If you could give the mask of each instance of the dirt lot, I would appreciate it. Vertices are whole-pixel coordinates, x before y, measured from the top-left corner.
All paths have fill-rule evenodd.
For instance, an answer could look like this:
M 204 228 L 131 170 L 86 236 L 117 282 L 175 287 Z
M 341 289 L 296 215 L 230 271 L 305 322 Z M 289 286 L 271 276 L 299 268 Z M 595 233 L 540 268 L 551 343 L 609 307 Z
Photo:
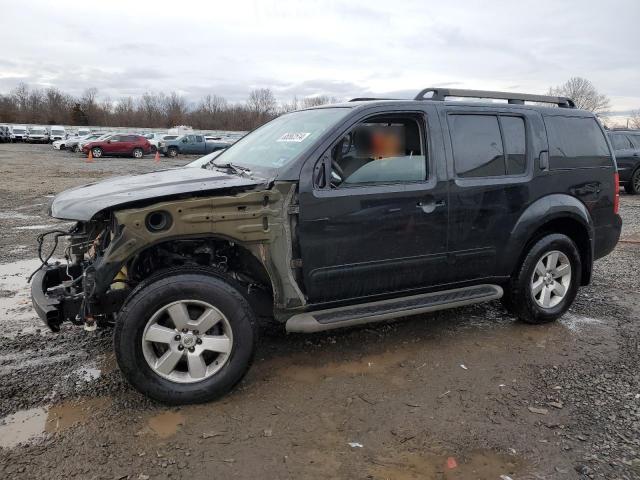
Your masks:
M 55 223 L 44 213 L 50 196 L 67 188 L 116 174 L 147 171 L 184 164 L 186 160 L 102 159 L 88 164 L 78 155 L 50 150 L 49 145 L 0 145 L 0 417 L 0 478 L 266 478 L 501 479 L 640 478 L 640 364 L 638 315 L 640 311 L 640 197 L 622 196 L 623 240 L 612 254 L 596 263 L 593 285 L 581 289 L 574 307 L 560 322 L 541 326 L 524 325 L 505 314 L 498 302 L 416 317 L 405 321 L 307 337 L 274 332 L 263 336 L 255 364 L 239 388 L 220 402 L 185 408 L 167 408 L 149 401 L 125 384 L 113 360 L 110 331 L 87 332 L 68 325 L 59 335 L 45 331 L 31 309 L 25 277 L 36 267 L 35 236 Z

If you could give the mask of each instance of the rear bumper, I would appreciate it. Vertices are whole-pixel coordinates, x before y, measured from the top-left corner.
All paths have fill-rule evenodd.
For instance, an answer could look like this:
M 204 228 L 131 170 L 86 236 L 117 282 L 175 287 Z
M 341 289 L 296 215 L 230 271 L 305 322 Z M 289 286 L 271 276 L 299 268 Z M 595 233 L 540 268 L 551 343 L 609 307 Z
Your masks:
M 595 228 L 594 260 L 604 257 L 613 251 L 619 240 L 621 234 L 622 220 L 619 215 L 615 215 L 613 222 L 609 225 L 600 226 Z

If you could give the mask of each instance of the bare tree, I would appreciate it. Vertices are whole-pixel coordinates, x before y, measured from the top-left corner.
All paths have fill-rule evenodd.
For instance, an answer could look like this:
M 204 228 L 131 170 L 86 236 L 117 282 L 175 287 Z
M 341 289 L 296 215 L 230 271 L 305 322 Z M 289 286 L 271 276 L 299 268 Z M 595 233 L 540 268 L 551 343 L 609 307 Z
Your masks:
M 636 129 L 640 129 L 640 110 L 636 110 L 632 112 L 631 117 L 629 120 L 629 126 L 632 128 Z
M 260 116 L 266 116 L 274 113 L 277 105 L 275 98 L 271 90 L 266 88 L 252 90 L 250 93 L 247 102 L 248 109 Z
M 548 94 L 556 96 L 562 96 L 570 98 L 574 101 L 577 107 L 595 113 L 606 113 L 610 108 L 610 99 L 605 95 L 600 93 L 590 81 L 581 77 L 573 77 L 561 85 L 550 88 Z
M 333 103 L 337 103 L 340 101 L 334 97 L 330 97 L 326 95 L 319 95 L 321 96 L 304 97 L 301 103 L 301 108 L 307 108 L 329 104 Z

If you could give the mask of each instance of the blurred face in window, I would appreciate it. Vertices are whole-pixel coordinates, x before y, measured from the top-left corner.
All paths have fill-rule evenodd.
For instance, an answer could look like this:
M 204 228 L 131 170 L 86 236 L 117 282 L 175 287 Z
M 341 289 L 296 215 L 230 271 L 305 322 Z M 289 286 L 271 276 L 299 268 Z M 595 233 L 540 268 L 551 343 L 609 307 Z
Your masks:
M 403 138 L 399 129 L 391 127 L 374 127 L 371 136 L 371 157 L 375 159 L 395 157 L 404 155 L 403 148 Z

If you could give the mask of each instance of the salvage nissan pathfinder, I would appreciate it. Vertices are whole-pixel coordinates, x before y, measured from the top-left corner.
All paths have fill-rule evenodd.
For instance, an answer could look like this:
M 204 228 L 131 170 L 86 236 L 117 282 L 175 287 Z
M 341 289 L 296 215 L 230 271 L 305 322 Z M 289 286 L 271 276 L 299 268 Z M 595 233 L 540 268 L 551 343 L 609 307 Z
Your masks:
M 154 399 L 173 404 L 204 402 L 224 395 L 244 376 L 253 358 L 259 323 L 281 324 L 290 332 L 318 332 L 499 299 L 514 316 L 533 325 L 557 320 L 571 306 L 579 287 L 590 283 L 594 261 L 614 250 L 621 231 L 616 162 L 606 135 L 594 114 L 577 109 L 569 98 L 493 92 L 428 88 L 412 100 L 359 99 L 343 104 L 317 107 L 285 114 L 252 132 L 199 168 L 175 169 L 112 179 L 62 192 L 50 205 L 51 217 L 77 222 L 69 231 L 50 231 L 39 239 L 49 236 L 66 240 L 63 263 L 48 263 L 49 256 L 41 254 L 42 266 L 32 279 L 32 298 L 37 313 L 54 332 L 66 320 L 90 329 L 115 323 L 114 346 L 119 367 L 134 387 Z

